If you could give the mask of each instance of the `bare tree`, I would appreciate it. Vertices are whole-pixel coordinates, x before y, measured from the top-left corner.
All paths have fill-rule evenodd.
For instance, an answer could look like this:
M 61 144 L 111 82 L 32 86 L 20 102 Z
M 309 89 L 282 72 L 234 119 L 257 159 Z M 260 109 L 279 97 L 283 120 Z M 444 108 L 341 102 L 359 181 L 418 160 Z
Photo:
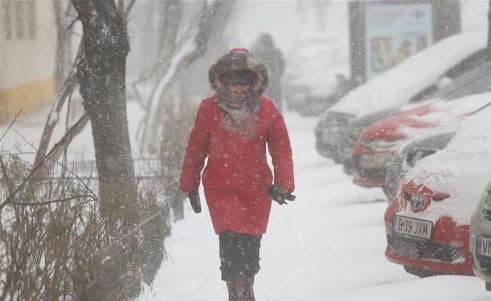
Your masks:
M 180 39 L 172 43 L 171 38 L 177 38 L 176 33 L 169 32 L 166 40 L 169 45 L 176 45 L 169 47 L 170 51 L 164 52 L 166 56 L 162 58 L 158 68 L 155 72 L 158 77 L 158 82 L 153 89 L 145 107 L 146 115 L 140 126 L 139 141 L 143 152 L 155 152 L 159 149 L 159 145 L 155 138 L 159 136 L 160 127 L 165 113 L 166 102 L 170 99 L 165 95 L 171 90 L 169 89 L 177 84 L 176 80 L 182 76 L 193 63 L 204 56 L 208 48 L 210 41 L 219 39 L 222 35 L 230 16 L 236 1 L 234 0 L 218 0 L 208 5 L 207 1 L 203 1 L 203 4 L 199 21 L 195 26 L 191 27 L 191 32 L 182 34 Z M 177 25 L 174 30 L 180 30 Z
M 70 71 L 70 65 L 71 49 L 70 38 L 71 34 L 70 25 L 70 18 L 66 17 L 70 14 L 69 13 L 73 8 L 70 2 L 67 2 L 60 0 L 53 0 L 53 5 L 55 13 L 57 29 L 57 39 L 56 60 L 55 73 L 56 91 L 59 92 L 61 85 L 67 78 Z M 66 7 L 64 4 L 66 3 Z
M 82 43 L 85 54 L 78 72 L 78 79 L 84 107 L 91 122 L 98 176 L 100 205 L 102 214 L 120 222 L 123 230 L 137 223 L 136 211 L 130 210 L 136 202 L 137 191 L 134 176 L 134 171 L 128 127 L 125 92 L 126 60 L 129 49 L 129 41 L 124 17 L 118 9 L 114 1 L 82 0 L 71 0 L 82 23 L 84 33 L 82 39 Z
M 72 21 L 68 18 L 69 12 L 74 7 L 69 4 L 64 8 L 64 1 L 60 0 L 53 0 L 57 29 L 57 39 L 56 62 L 55 70 L 56 92 L 56 96 L 45 124 L 34 162 L 34 166 L 38 166 L 44 162 L 46 162 L 45 158 L 54 129 L 57 124 L 59 114 L 66 102 L 71 96 L 77 85 L 76 75 L 77 66 L 83 53 L 82 47 L 80 48 L 75 59 L 73 66 L 70 64 L 71 50 L 70 35 L 71 37 L 70 25 Z M 79 125 L 82 129 L 87 124 L 88 120 L 86 117 L 85 123 Z
M 161 17 L 158 31 L 162 33 L 159 40 L 158 47 L 160 51 L 160 57 L 163 58 L 167 57 L 170 52 L 174 49 L 179 27 L 182 21 L 183 13 L 183 6 L 181 0 L 169 0 L 165 1 L 159 2 L 161 14 Z

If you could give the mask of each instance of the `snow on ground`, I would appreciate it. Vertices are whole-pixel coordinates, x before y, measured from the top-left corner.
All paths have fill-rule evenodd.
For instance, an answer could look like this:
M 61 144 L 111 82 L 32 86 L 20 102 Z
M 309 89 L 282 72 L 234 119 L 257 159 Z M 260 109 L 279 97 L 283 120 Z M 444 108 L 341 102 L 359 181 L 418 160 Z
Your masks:
M 261 270 L 256 278 L 255 290 L 257 301 L 337 300 L 385 300 L 412 301 L 416 300 L 453 301 L 481 301 L 489 299 L 489 293 L 485 292 L 483 281 L 475 277 L 461 276 L 438 276 L 422 279 L 406 273 L 401 266 L 389 262 L 384 258 L 385 236 L 383 216 L 387 204 L 381 190 L 360 188 L 351 183 L 351 178 L 344 174 L 341 167 L 316 154 L 313 130 L 317 119 L 300 117 L 288 111 L 285 115 L 293 146 L 296 180 L 296 201 L 285 206 L 274 204 L 268 231 L 263 237 L 261 255 Z M 225 283 L 220 278 L 218 252 L 218 238 L 213 232 L 207 208 L 196 216 L 186 202 L 186 218 L 174 224 L 172 236 L 165 241 L 169 259 L 163 263 L 153 284 L 139 300 L 202 301 L 227 300 Z

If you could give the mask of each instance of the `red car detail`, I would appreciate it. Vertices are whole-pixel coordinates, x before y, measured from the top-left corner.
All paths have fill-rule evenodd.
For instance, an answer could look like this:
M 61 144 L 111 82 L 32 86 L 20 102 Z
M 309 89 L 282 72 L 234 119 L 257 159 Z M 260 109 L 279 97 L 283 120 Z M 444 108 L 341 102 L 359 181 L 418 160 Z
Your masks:
M 389 261 L 402 265 L 408 268 L 435 274 L 473 275 L 471 255 L 469 249 L 469 224 L 457 225 L 451 216 L 442 216 L 432 223 L 432 229 L 429 239 L 398 233 L 396 227 L 401 225 L 393 224 L 397 216 L 412 220 L 429 222 L 425 213 L 435 213 L 438 208 L 433 209 L 431 205 L 447 199 L 449 194 L 435 192 L 421 184 L 417 185 L 411 181 L 403 186 L 401 193 L 394 201 L 390 203 L 384 214 L 387 243 L 385 255 Z M 413 198 L 421 199 L 421 204 L 414 209 Z

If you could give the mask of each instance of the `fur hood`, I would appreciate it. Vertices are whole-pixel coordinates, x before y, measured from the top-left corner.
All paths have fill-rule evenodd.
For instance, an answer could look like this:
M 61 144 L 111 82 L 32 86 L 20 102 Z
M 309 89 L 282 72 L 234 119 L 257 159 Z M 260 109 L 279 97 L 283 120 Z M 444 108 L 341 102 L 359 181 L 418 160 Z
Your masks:
M 217 62 L 210 67 L 208 77 L 211 87 L 215 91 L 217 95 L 223 95 L 226 89 L 221 80 L 222 75 L 227 71 L 242 70 L 249 70 L 254 72 L 257 76 L 258 80 L 255 86 L 252 87 L 252 92 L 254 96 L 258 97 L 262 95 L 268 85 L 269 77 L 267 68 L 260 60 L 250 54 L 248 50 L 243 48 L 234 48 L 228 53 L 219 58 Z

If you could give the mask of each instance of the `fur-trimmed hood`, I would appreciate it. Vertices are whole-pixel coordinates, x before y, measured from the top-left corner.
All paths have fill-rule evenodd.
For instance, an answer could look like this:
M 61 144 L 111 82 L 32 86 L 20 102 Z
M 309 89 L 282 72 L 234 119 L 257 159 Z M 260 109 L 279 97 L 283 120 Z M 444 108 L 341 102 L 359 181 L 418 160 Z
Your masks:
M 250 54 L 248 50 L 243 48 L 234 48 L 228 53 L 219 58 L 217 62 L 210 67 L 208 76 L 211 87 L 216 93 L 218 95 L 223 95 L 226 89 L 221 80 L 222 76 L 225 72 L 239 70 L 249 70 L 253 72 L 257 75 L 258 80 L 255 86 L 252 87 L 252 94 L 257 97 L 262 95 L 268 85 L 269 77 L 267 67 L 257 58 Z

